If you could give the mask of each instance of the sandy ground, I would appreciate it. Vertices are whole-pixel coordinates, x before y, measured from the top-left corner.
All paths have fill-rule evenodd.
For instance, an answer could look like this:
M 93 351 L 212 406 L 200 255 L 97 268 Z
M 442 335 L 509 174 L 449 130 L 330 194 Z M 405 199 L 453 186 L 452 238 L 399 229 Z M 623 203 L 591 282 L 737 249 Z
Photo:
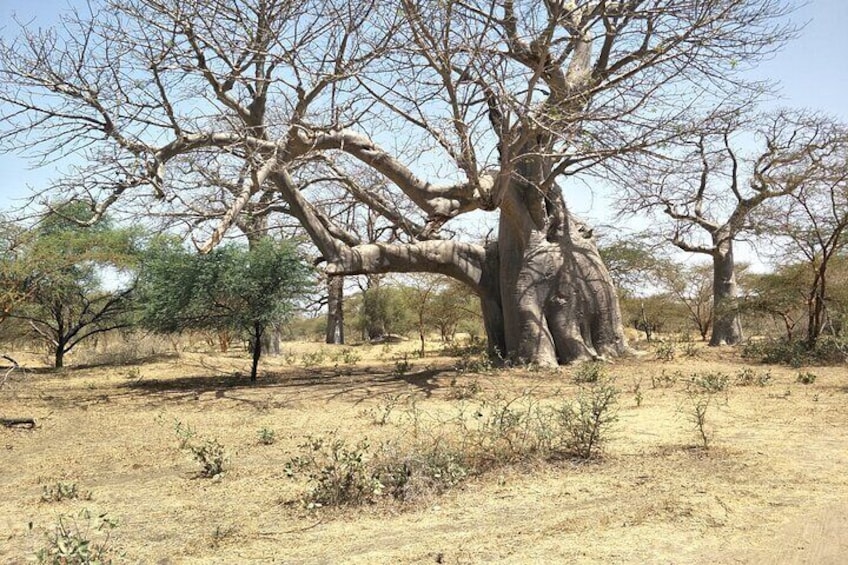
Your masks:
M 797 384 L 798 369 L 751 365 L 753 372 L 772 375 L 768 386 L 730 386 L 708 410 L 708 426 L 712 447 L 704 451 L 690 421 L 691 408 L 683 379 L 668 387 L 652 386 L 652 376 L 718 372 L 734 377 L 745 366 L 732 350 L 704 350 L 699 357 L 660 362 L 648 356 L 623 360 L 607 368 L 620 391 L 617 420 L 603 458 L 589 462 L 566 461 L 503 467 L 471 479 L 443 495 L 429 497 L 407 507 L 386 503 L 340 510 L 307 510 L 300 501 L 306 485 L 287 476 L 284 467 L 307 436 L 336 433 L 354 442 L 403 432 L 395 425 L 376 426 L 375 417 L 392 398 L 412 396 L 427 413 L 446 413 L 455 408 L 450 381 L 480 383 L 482 396 L 529 394 L 550 401 L 575 394 L 570 367 L 555 373 L 518 370 L 459 376 L 450 369 L 455 358 L 411 359 L 411 370 L 398 376 L 394 360 L 403 346 L 356 350 L 363 359 L 350 367 L 325 359 L 322 365 L 305 368 L 298 349 L 268 361 L 256 387 L 243 376 L 248 362 L 245 357 L 185 353 L 132 365 L 68 369 L 60 374 L 37 368 L 34 360 L 0 390 L 0 417 L 34 417 L 39 425 L 33 430 L 0 428 L 0 563 L 23 563 L 47 542 L 45 535 L 63 514 L 106 513 L 119 522 L 108 544 L 128 563 L 791 563 L 848 564 L 848 371 L 845 367 L 802 368 L 818 375 L 813 385 Z M 181 447 L 174 427 L 178 421 L 225 445 L 231 461 L 227 472 L 218 479 L 200 478 L 196 463 Z M 81 498 L 45 502 L 42 491 L 60 482 L 77 485 Z M 264 446 L 256 439 L 261 428 L 275 431 L 276 443 Z

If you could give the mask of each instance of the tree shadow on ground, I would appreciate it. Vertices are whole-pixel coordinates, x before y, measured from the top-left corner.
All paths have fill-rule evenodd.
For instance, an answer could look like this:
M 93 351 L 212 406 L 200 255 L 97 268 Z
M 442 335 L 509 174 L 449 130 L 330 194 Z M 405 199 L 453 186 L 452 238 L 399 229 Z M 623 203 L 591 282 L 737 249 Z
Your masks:
M 202 374 L 172 378 L 141 378 L 118 384 L 116 388 L 123 390 L 129 395 L 138 394 L 165 402 L 200 401 L 226 399 L 244 402 L 258 408 L 287 404 L 283 399 L 263 398 L 249 398 L 253 393 L 264 391 L 294 392 L 292 401 L 319 399 L 332 400 L 351 395 L 357 403 L 369 398 L 392 392 L 402 392 L 404 388 L 413 387 L 429 398 L 440 386 L 438 376 L 452 371 L 451 367 L 431 368 L 399 374 L 385 368 L 363 367 L 321 368 L 287 371 L 262 372 L 255 383 L 251 383 L 248 376 L 240 373 L 217 375 Z

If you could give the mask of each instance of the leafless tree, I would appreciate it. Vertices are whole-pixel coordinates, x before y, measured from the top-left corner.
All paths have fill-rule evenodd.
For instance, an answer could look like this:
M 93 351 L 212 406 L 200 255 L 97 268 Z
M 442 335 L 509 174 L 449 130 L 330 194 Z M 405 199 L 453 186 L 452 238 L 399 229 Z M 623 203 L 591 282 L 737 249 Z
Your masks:
M 787 197 L 802 189 L 807 179 L 821 168 L 821 155 L 833 130 L 826 119 L 801 112 L 780 111 L 766 116 L 757 116 L 750 120 L 725 120 L 679 141 L 684 145 L 674 147 L 667 153 L 665 161 L 658 160 L 633 170 L 635 175 L 627 177 L 629 195 L 624 208 L 627 213 L 660 212 L 671 221 L 667 237 L 671 243 L 684 251 L 708 255 L 712 258 L 712 329 L 710 345 L 736 344 L 743 340 L 737 301 L 738 290 L 734 243 L 759 231 L 751 213 L 768 201 Z M 687 145 L 691 151 L 674 153 Z M 753 151 L 742 148 L 756 146 Z
M 439 2 L 351 0 L 103 0 L 91 2 L 91 14 L 72 14 L 58 30 L 28 31 L 0 50 L 3 144 L 39 159 L 74 154 L 85 160 L 62 188 L 98 200 L 98 214 L 119 202 L 126 211 L 137 205 L 146 214 L 181 215 L 204 251 L 218 243 L 253 202 L 277 202 L 299 221 L 322 254 L 328 275 L 417 271 L 442 273 L 466 283 L 480 295 L 490 347 L 514 359 L 546 364 L 621 353 L 626 348 L 615 291 L 593 241 L 593 230 L 569 212 L 559 181 L 635 155 L 679 135 L 681 119 L 695 106 L 730 105 L 734 96 L 744 99 L 760 90 L 740 78 L 742 70 L 792 35 L 784 0 L 443 0 Z M 328 189 L 369 209 L 386 228 L 383 239 L 368 242 L 333 218 L 337 208 L 323 206 L 320 194 Z M 453 237 L 459 217 L 478 209 L 498 215 L 497 239 L 483 243 Z M 376 190 L 365 185 L 351 172 L 365 166 L 384 180 Z

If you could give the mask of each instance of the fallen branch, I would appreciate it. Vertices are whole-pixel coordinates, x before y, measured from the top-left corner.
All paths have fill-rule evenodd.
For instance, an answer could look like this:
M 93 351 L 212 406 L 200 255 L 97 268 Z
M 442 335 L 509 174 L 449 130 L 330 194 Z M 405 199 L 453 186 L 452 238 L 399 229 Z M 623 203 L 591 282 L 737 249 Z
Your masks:
M 30 418 L 0 418 L 0 425 L 10 428 L 19 427 L 30 429 L 34 428 L 36 424 L 34 419 Z

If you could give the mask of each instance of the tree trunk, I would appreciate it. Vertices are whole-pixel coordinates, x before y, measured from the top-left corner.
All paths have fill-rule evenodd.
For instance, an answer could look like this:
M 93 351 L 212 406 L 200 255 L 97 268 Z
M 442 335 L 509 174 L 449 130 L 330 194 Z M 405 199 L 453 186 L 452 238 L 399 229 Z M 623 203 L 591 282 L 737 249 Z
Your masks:
M 732 345 L 739 344 L 742 340 L 742 330 L 738 312 L 737 297 L 737 284 L 735 274 L 735 266 L 732 245 L 729 241 L 726 245 L 718 246 L 713 256 L 713 325 L 709 346 Z
M 825 261 L 817 270 L 813 285 L 813 290 L 808 313 L 807 346 L 810 350 L 815 347 L 816 343 L 824 328 L 826 320 L 826 310 L 825 306 L 826 288 L 826 275 L 827 263 Z
M 263 331 L 262 325 L 258 323 L 254 323 L 254 331 L 253 340 L 254 344 L 253 349 L 250 382 L 255 383 L 257 379 L 258 367 L 259 361 L 262 353 Z
M 54 368 L 59 369 L 63 368 L 64 362 L 64 357 L 65 351 L 64 344 L 60 343 L 56 347 L 54 351 Z
M 326 343 L 340 345 L 345 343 L 344 331 L 343 296 L 344 278 L 341 276 L 329 277 L 327 285 L 328 291 L 328 300 L 327 304 L 328 310 L 327 316 Z
M 591 229 L 567 212 L 560 190 L 556 187 L 546 199 L 540 199 L 536 188 L 526 183 L 513 181 L 505 194 L 501 209 L 496 261 L 487 261 L 487 265 L 497 263 L 498 300 L 483 291 L 483 313 L 490 344 L 495 343 L 511 360 L 548 366 L 557 364 L 621 354 L 626 348 L 616 290 L 594 243 Z M 533 171 L 527 169 L 519 178 L 529 178 Z M 500 313 L 493 305 L 500 303 Z

